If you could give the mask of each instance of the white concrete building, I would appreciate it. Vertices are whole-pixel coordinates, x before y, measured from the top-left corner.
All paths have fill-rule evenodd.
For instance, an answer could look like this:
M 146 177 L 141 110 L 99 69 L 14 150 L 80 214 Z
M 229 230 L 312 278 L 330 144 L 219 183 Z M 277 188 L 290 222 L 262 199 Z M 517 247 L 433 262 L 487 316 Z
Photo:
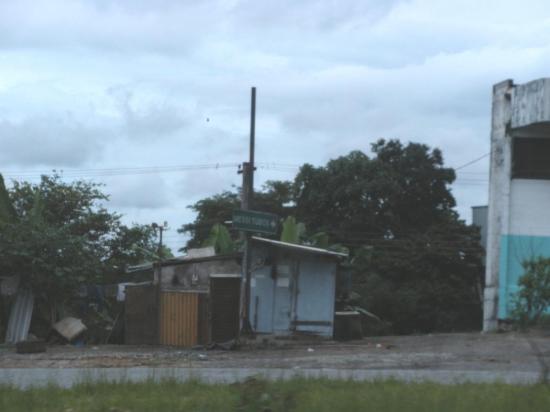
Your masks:
M 522 261 L 537 256 L 550 256 L 550 77 L 515 86 L 511 79 L 496 84 L 493 89 L 489 202 L 487 259 L 486 264 L 486 285 L 484 294 L 484 331 L 496 330 L 499 321 L 510 317 L 513 294 L 518 291 L 517 280 L 523 274 Z

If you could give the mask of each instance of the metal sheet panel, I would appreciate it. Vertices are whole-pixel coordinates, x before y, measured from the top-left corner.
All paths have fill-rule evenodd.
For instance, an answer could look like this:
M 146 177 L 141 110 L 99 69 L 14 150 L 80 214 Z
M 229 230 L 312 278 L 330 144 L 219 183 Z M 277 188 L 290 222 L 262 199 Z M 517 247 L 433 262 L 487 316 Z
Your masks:
M 190 347 L 198 344 L 199 316 L 199 293 L 193 292 L 172 291 L 168 292 L 161 292 L 160 301 L 160 344 L 177 346 Z
M 298 279 L 298 291 L 296 307 L 296 318 L 294 325 L 298 331 L 313 333 L 326 336 L 332 336 L 333 328 L 335 289 L 336 263 L 330 261 L 317 258 L 311 259 L 303 259 L 300 263 L 300 271 Z
M 251 281 L 251 290 L 250 315 L 253 322 L 253 326 L 256 331 L 260 333 L 273 333 L 273 317 L 274 295 L 274 281 L 271 276 L 271 266 L 265 266 L 254 270 Z
M 232 276 L 230 277 L 215 277 L 211 278 L 210 288 L 211 292 L 211 338 L 213 342 L 225 342 L 237 338 L 239 326 L 239 314 L 240 298 L 241 278 Z
M 276 277 L 274 284 L 273 324 L 274 332 L 281 334 L 290 332 L 293 297 L 295 288 L 294 281 L 295 274 L 294 269 L 296 265 L 294 261 L 289 259 L 285 259 L 278 261 L 275 267 Z
M 16 299 L 11 309 L 6 336 L 5 343 L 16 343 L 27 339 L 33 311 L 34 299 L 32 292 L 28 290 L 23 290 L 19 289 Z

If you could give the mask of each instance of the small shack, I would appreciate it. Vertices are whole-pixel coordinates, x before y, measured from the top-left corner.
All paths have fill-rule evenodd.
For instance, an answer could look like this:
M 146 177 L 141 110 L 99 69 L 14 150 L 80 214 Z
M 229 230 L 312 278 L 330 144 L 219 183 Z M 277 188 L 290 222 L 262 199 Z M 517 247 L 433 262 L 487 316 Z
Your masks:
M 314 247 L 294 244 L 258 237 L 252 237 L 251 255 L 250 314 L 253 329 L 258 333 L 289 335 L 298 333 L 332 337 L 333 333 L 336 284 L 340 263 L 347 255 L 342 253 Z
M 214 342 L 221 343 L 236 338 L 238 334 L 242 254 L 233 254 L 175 258 L 166 260 L 158 267 L 142 265 L 138 270 L 150 270 L 154 282 L 150 285 L 127 287 L 126 298 L 126 344 L 160 344 L 187 347 Z

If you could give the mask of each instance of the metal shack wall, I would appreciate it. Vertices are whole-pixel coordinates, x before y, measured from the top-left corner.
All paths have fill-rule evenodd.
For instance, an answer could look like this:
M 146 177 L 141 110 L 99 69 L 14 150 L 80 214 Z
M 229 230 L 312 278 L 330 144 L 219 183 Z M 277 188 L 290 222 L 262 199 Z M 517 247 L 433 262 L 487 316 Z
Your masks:
M 203 293 L 182 291 L 162 291 L 160 299 L 160 329 L 159 338 L 160 344 L 177 346 L 190 347 L 201 343 L 200 328 L 203 319 L 200 308 L 204 306 L 200 304 L 202 299 L 207 295 Z
M 258 333 L 270 333 L 282 335 L 298 332 L 309 333 L 322 336 L 331 337 L 333 333 L 335 290 L 337 263 L 335 259 L 310 253 L 284 251 L 264 246 L 257 246 L 253 249 L 252 264 L 250 314 L 253 326 Z
M 333 330 L 335 295 L 335 289 L 337 269 L 337 265 L 336 260 L 314 255 L 306 255 L 300 259 L 299 265 L 297 296 L 295 307 L 295 317 L 293 321 L 294 328 L 298 331 L 311 333 L 322 336 L 331 337 L 333 334 Z

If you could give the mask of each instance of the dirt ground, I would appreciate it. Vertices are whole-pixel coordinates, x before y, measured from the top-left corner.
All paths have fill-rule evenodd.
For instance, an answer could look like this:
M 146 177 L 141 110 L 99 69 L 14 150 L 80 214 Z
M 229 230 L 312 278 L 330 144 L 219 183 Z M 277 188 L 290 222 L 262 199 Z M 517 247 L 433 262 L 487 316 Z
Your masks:
M 47 352 L 39 354 L 16 354 L 12 347 L 0 346 L 0 368 L 112 368 L 145 366 L 150 367 L 237 368 L 283 368 L 294 369 L 305 368 L 358 369 L 405 369 L 509 371 L 539 371 L 547 374 L 550 361 L 550 335 L 541 332 L 526 334 L 511 333 L 493 334 L 468 333 L 464 334 L 435 334 L 431 335 L 378 337 L 346 342 L 322 341 L 289 341 L 257 339 L 254 344 L 245 345 L 239 349 L 230 351 L 197 349 L 193 350 L 156 346 L 151 347 L 116 345 L 75 347 L 70 345 L 48 347 Z

